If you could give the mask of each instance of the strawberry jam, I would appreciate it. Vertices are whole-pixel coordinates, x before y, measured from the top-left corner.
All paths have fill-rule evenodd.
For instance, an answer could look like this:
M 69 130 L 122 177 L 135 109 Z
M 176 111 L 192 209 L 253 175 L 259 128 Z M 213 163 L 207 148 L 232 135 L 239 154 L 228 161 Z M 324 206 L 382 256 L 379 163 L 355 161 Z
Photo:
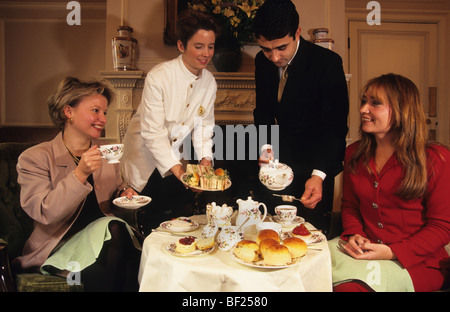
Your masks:
M 190 245 L 195 242 L 196 238 L 192 236 L 187 236 L 189 237 L 182 238 L 179 240 L 180 244 L 186 245 Z
M 306 228 L 304 224 L 300 224 L 300 225 L 294 228 L 292 232 L 293 234 L 297 235 L 306 236 L 310 234 L 310 231 Z

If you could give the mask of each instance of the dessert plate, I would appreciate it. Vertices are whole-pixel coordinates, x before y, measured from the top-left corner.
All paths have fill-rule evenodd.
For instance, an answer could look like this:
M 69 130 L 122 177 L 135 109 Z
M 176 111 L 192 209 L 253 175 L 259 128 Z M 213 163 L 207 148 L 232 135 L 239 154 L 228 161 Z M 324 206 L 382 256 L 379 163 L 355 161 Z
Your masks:
M 129 209 L 136 209 L 146 205 L 151 202 L 151 198 L 147 196 L 136 195 L 129 198 L 125 196 L 121 197 L 119 197 L 113 200 L 113 204 L 119 207 Z
M 172 243 L 168 245 L 165 248 L 168 253 L 174 256 L 183 257 L 192 257 L 206 255 L 210 253 L 215 249 L 215 244 L 213 247 L 203 250 L 197 250 L 187 253 L 181 253 L 176 251 L 176 243 Z
M 187 173 L 185 173 L 181 176 L 181 180 L 184 185 L 194 190 L 203 191 L 222 191 L 228 189 L 231 185 L 231 180 L 227 178 L 224 189 L 215 189 L 203 188 L 199 186 L 196 187 L 192 186 L 185 182 L 185 179 L 187 175 Z
M 305 237 L 304 237 L 297 235 L 293 235 L 292 232 L 285 232 L 281 234 L 281 239 L 283 240 L 289 237 L 297 237 L 303 240 L 304 240 L 307 245 L 313 245 L 318 244 L 324 241 L 326 241 L 326 236 L 321 232 L 312 230 L 311 232 L 311 236 Z
M 171 220 L 163 222 L 160 225 L 161 229 L 165 230 L 165 231 L 177 233 L 178 232 L 187 232 L 195 230 L 199 225 L 198 223 L 186 217 L 178 217 L 178 218 Z

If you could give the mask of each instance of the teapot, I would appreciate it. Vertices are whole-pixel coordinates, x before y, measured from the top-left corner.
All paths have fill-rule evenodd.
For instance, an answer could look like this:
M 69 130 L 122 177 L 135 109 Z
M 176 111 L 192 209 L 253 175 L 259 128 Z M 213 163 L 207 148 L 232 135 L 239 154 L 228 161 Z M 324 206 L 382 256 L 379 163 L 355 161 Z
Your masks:
M 255 201 L 249 196 L 247 200 L 238 199 L 236 202 L 239 206 L 239 212 L 236 221 L 236 226 L 241 226 L 245 222 L 248 217 L 249 219 L 245 225 L 248 226 L 257 224 L 263 222 L 267 215 L 267 208 L 264 203 L 260 203 Z M 259 208 L 259 207 L 262 206 L 264 210 L 263 216 Z
M 291 168 L 285 164 L 279 162 L 277 158 L 275 161 L 271 161 L 267 164 L 261 167 L 259 173 L 259 181 L 269 189 L 275 191 L 279 191 L 284 189 L 292 183 L 294 176 L 293 172 Z

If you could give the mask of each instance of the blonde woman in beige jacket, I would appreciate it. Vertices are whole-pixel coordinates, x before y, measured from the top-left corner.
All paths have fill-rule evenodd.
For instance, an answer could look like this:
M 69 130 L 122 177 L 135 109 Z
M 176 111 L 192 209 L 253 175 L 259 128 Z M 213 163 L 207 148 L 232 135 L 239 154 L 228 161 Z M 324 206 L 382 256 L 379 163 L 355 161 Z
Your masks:
M 78 274 L 87 291 L 136 290 L 139 259 L 139 251 L 134 247 L 132 231 L 122 220 L 113 216 L 111 212 L 111 201 L 116 195 L 129 196 L 137 193 L 131 188 L 126 188 L 121 178 L 117 164 L 109 164 L 102 158 L 96 141 L 105 125 L 107 108 L 112 97 L 112 91 L 100 82 L 84 82 L 68 77 L 61 82 L 57 90 L 48 100 L 49 112 L 54 124 L 62 130 L 52 141 L 39 144 L 28 149 L 20 155 L 17 166 L 19 182 L 21 186 L 21 204 L 24 210 L 34 221 L 34 229 L 23 250 L 23 255 L 13 262 L 23 270 L 66 276 L 70 273 Z

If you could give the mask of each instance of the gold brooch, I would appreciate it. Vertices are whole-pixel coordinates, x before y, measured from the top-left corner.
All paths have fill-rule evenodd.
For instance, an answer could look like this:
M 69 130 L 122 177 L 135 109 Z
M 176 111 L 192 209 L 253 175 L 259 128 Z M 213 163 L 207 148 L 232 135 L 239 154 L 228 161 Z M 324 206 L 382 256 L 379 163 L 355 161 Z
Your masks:
M 198 114 L 199 116 L 203 116 L 203 115 L 205 112 L 205 110 L 203 106 L 200 106 L 198 110 Z

